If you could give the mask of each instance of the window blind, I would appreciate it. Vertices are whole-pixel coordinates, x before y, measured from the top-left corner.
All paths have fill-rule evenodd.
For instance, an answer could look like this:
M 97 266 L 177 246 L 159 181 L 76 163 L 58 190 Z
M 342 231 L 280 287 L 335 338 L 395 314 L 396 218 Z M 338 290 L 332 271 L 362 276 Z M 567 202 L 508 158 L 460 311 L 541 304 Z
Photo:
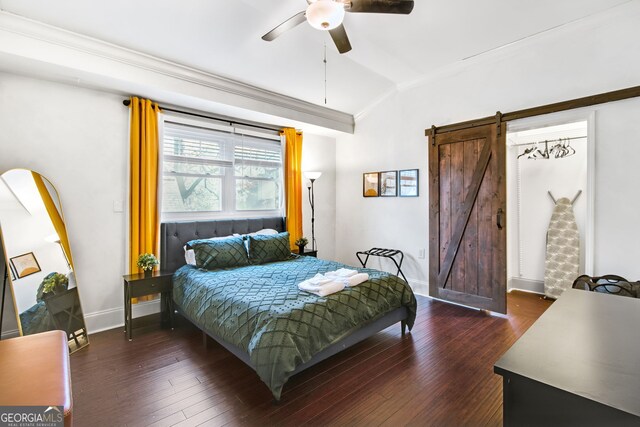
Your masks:
M 165 161 L 170 161 L 179 163 L 202 164 L 206 164 L 227 167 L 233 166 L 233 154 L 229 147 L 233 146 L 234 133 L 188 126 L 165 122 L 163 145 L 163 150 Z

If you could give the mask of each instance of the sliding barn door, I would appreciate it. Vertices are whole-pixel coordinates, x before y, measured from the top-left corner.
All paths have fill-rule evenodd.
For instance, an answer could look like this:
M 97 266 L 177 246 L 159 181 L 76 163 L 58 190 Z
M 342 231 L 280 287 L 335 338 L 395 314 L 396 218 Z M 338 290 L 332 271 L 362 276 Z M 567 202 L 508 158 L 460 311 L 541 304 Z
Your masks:
M 430 183 L 430 293 L 432 297 L 491 311 L 506 313 L 506 201 L 504 125 L 493 124 L 439 134 L 430 137 L 429 165 Z

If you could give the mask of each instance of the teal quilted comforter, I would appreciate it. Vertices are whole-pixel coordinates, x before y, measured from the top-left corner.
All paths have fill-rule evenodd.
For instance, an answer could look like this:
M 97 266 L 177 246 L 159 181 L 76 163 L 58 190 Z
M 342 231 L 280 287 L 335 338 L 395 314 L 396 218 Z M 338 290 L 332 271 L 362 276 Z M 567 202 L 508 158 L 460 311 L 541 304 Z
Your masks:
M 370 280 L 358 286 L 322 298 L 299 290 L 297 284 L 315 275 L 347 266 L 339 263 L 292 255 L 290 260 L 259 265 L 209 271 L 201 270 L 188 265 L 181 268 L 174 275 L 173 295 L 175 303 L 198 327 L 246 352 L 259 376 L 271 390 L 275 398 L 279 400 L 283 386 L 296 367 L 310 360 L 314 355 L 363 326 L 402 306 L 408 309 L 407 325 L 411 330 L 416 316 L 416 299 L 411 289 L 402 279 L 390 274 L 370 269 L 358 269 L 369 274 Z

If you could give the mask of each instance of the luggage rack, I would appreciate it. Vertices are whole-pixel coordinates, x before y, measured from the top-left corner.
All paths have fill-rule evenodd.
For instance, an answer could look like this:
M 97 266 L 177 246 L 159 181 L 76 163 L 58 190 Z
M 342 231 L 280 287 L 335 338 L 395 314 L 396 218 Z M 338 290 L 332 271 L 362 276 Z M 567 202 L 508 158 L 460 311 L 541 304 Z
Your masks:
M 401 276 L 408 283 L 407 278 L 401 270 L 402 263 L 404 258 L 404 255 L 402 251 L 395 249 L 375 248 L 375 247 L 365 251 L 359 251 L 355 253 L 362 266 L 365 269 L 370 256 L 381 257 L 391 259 L 397 268 L 398 270 L 395 276 Z M 363 262 L 361 255 L 367 255 Z M 398 254 L 399 256 L 399 262 L 395 259 Z

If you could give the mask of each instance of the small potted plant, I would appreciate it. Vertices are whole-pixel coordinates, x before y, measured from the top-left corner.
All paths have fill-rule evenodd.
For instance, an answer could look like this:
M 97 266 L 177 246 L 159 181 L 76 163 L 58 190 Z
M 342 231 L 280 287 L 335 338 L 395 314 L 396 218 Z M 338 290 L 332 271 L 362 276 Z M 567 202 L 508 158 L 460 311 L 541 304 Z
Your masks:
M 42 296 L 45 297 L 57 294 L 66 290 L 69 282 L 67 277 L 63 274 L 57 273 L 52 273 L 46 277 L 43 281 L 43 286 L 42 290 L 43 294 Z
M 143 270 L 145 276 L 151 276 L 154 267 L 159 264 L 159 262 L 154 254 L 144 253 L 145 254 L 140 254 L 137 262 L 137 266 Z
M 295 241 L 295 245 L 297 245 L 299 250 L 299 254 L 303 254 L 305 246 L 308 244 L 308 239 L 305 237 L 301 237 Z

